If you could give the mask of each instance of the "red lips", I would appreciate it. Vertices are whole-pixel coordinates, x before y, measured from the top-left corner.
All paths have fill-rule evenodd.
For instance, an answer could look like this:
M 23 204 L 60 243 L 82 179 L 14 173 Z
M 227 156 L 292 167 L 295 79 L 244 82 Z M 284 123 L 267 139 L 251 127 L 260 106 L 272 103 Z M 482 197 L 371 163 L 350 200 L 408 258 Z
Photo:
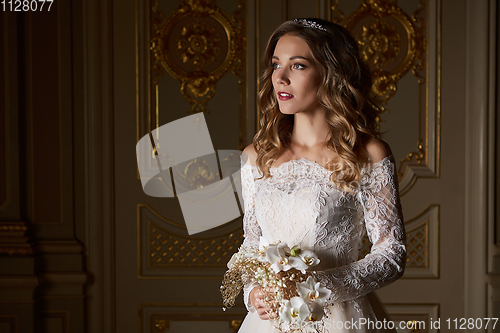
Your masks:
M 280 91 L 277 93 L 279 100 L 284 101 L 292 99 L 294 96 L 288 93 L 283 91 Z

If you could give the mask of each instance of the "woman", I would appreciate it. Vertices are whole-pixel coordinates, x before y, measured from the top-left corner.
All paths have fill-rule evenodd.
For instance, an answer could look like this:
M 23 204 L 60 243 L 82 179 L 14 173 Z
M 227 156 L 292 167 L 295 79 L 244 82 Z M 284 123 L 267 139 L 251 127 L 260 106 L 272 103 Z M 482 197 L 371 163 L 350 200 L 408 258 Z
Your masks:
M 243 247 L 258 248 L 260 235 L 272 242 L 284 242 L 314 251 L 321 260 L 315 268 L 314 278 L 331 291 L 325 307 L 327 316 L 323 318 L 323 330 L 330 332 L 394 332 L 379 326 L 387 315 L 373 291 L 394 281 L 403 275 L 406 259 L 406 239 L 392 154 L 388 145 L 380 139 L 376 121 L 378 109 L 369 98 L 372 83 L 367 66 L 359 59 L 357 43 L 342 26 L 319 19 L 297 19 L 282 24 L 272 35 L 267 46 L 264 59 L 266 67 L 262 77 L 262 87 L 259 93 L 259 105 L 262 112 L 260 129 L 242 155 L 242 184 L 245 213 L 243 221 L 245 236 Z M 244 288 L 244 300 L 249 312 L 238 332 L 278 332 L 269 321 L 269 309 L 261 298 L 264 291 L 260 286 L 247 284 Z M 358 260 L 363 235 L 366 230 L 373 245 L 370 252 L 365 258 Z

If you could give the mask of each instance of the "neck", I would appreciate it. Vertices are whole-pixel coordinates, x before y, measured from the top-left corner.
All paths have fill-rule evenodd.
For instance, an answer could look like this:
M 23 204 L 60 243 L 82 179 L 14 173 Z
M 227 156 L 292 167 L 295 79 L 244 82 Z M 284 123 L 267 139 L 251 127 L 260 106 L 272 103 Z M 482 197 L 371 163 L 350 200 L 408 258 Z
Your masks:
M 294 114 L 294 125 L 292 133 L 292 143 L 294 146 L 298 146 L 303 149 L 316 149 L 324 146 L 329 138 L 329 127 L 326 121 L 326 110 L 324 107 L 320 107 L 314 111 L 316 112 L 302 112 Z

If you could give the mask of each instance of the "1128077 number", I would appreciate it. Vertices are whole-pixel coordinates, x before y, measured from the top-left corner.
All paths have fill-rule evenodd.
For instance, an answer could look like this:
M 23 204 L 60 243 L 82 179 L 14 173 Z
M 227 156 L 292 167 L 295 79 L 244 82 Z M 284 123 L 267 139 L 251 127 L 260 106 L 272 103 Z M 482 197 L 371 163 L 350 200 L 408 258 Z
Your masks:
M 7 0 L 2 0 L 0 3 L 3 11 L 19 12 L 22 11 L 24 12 L 29 11 L 50 11 L 52 4 L 54 0 L 11 0 L 5 1 Z
M 487 329 L 490 325 L 495 330 L 498 318 L 457 318 L 453 319 L 449 318 L 446 320 L 447 324 L 447 328 L 450 329 L 470 330 L 475 329 Z

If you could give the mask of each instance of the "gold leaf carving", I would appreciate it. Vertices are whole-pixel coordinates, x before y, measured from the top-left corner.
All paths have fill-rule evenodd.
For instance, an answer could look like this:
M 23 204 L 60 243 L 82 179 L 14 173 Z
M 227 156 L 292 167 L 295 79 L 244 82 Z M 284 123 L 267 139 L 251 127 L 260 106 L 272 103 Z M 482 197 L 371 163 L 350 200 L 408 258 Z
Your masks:
M 156 319 L 155 322 L 155 326 L 154 324 L 155 330 L 159 333 L 167 332 L 165 331 L 170 328 L 169 326 L 169 322 L 168 320 L 160 319 Z
M 215 61 L 221 50 L 220 47 L 221 36 L 211 27 L 205 23 L 189 23 L 181 29 L 181 33 L 177 40 L 177 50 L 181 58 L 183 63 L 187 63 L 188 65 L 197 69 L 200 69 Z
M 344 26 L 355 35 L 360 46 L 361 55 L 371 68 L 374 79 L 373 92 L 386 103 L 396 92 L 398 80 L 415 66 L 420 66 L 424 60 L 423 56 L 426 46 L 423 22 L 414 16 L 410 17 L 398 6 L 396 0 L 363 0 L 362 4 L 346 19 Z
M 197 189 L 202 188 L 213 183 L 217 176 L 219 177 L 218 171 L 213 169 L 213 167 L 206 161 L 200 158 L 196 158 L 181 167 L 175 166 L 172 169 L 175 178 L 182 181 L 183 190 L 185 191 Z
M 239 5 L 237 10 L 231 19 L 215 5 L 215 1 L 205 0 L 182 0 L 180 7 L 165 19 L 163 14 L 158 8 L 157 0 L 152 7 L 154 35 L 151 40 L 151 50 L 155 59 L 154 68 L 155 72 L 154 85 L 162 77 L 165 70 L 181 82 L 181 92 L 184 98 L 189 101 L 192 107 L 189 111 L 195 113 L 200 111 L 209 112 L 205 105 L 215 95 L 217 82 L 233 67 L 233 71 L 239 80 L 239 84 L 243 83 L 241 74 L 243 71 L 245 42 L 244 31 L 245 27 L 241 14 L 244 5 Z
M 0 255 L 15 256 L 23 257 L 25 256 L 29 256 L 33 255 L 34 251 L 33 250 L 30 246 L 10 246 L 0 245 Z
M 230 323 L 230 328 L 236 333 L 239 329 L 242 323 L 242 320 L 232 320 Z
M 339 24 L 340 24 L 340 22 L 344 20 L 345 16 L 343 12 L 338 8 L 338 0 L 333 0 L 331 5 L 331 9 L 330 13 L 332 22 Z
M 401 47 L 401 36 L 396 32 L 396 28 L 385 21 L 379 20 L 371 24 L 362 27 L 362 31 L 358 33 L 356 37 L 359 43 L 363 61 L 364 61 L 371 67 L 381 68 L 396 60 L 397 55 L 400 53 Z
M 22 223 L 3 223 L 1 224 L 0 225 L 0 232 L 26 232 L 28 229 L 26 225 Z
M 151 267 L 199 266 L 207 266 L 224 267 L 243 241 L 243 232 L 239 231 L 218 237 L 209 239 L 190 239 L 186 237 L 178 236 L 170 234 L 159 226 L 151 222 L 149 230 L 151 243 L 149 247 L 150 251 L 149 255 Z
M 428 245 L 428 222 L 427 222 L 421 226 L 407 235 L 407 267 L 428 267 L 428 254 L 429 250 Z
M 34 250 L 27 234 L 30 228 L 29 224 L 25 222 L 0 222 L 0 256 L 10 256 L 21 257 L 30 256 L 34 254 Z

